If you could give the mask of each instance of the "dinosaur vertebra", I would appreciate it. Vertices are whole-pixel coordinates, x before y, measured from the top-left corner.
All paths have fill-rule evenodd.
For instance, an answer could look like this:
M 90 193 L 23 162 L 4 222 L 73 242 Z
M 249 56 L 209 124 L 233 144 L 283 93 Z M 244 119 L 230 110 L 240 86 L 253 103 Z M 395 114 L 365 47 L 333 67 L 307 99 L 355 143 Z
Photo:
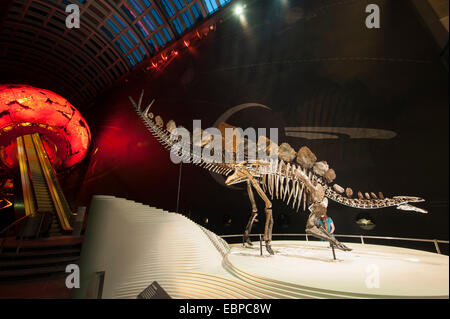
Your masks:
M 408 196 L 397 196 L 390 198 L 385 197 L 380 191 L 377 196 L 374 192 L 362 194 L 358 191 L 358 198 L 352 198 L 354 191 L 350 188 L 344 188 L 336 184 L 329 186 L 337 176 L 325 161 L 317 162 L 316 156 L 304 145 L 297 154 L 288 143 L 283 143 L 278 149 L 279 153 L 277 158 L 266 157 L 262 159 L 230 162 L 215 162 L 207 161 L 201 156 L 203 152 L 193 152 L 194 147 L 206 148 L 212 139 L 204 139 L 196 143 L 192 141 L 188 143 L 181 141 L 176 133 L 176 123 L 172 120 L 167 122 L 166 129 L 161 117 L 152 115 L 149 110 L 154 100 L 142 111 L 141 106 L 144 92 L 142 92 L 137 106 L 131 96 L 129 98 L 137 113 L 149 130 L 164 147 L 180 157 L 185 162 L 189 162 L 226 177 L 225 185 L 230 185 L 246 182 L 248 194 L 252 207 L 252 214 L 244 233 L 244 243 L 252 244 L 249 238 L 253 223 L 257 215 L 257 209 L 253 192 L 254 188 L 265 204 L 266 219 L 264 236 L 267 252 L 274 254 L 271 245 L 273 221 L 271 199 L 275 198 L 280 199 L 298 211 L 301 207 L 305 211 L 307 207 L 310 211 L 306 227 L 306 232 L 314 236 L 328 241 L 336 247 L 345 251 L 350 249 L 338 241 L 319 225 L 318 218 L 326 213 L 329 199 L 346 206 L 362 209 L 377 209 L 389 207 L 395 207 L 401 210 L 427 213 L 426 210 L 410 205 L 410 203 L 424 202 L 423 198 Z M 283 161 L 291 161 L 295 158 L 298 164 Z M 221 158 L 227 158 L 225 154 L 221 154 Z M 224 123 L 224 127 L 232 127 Z

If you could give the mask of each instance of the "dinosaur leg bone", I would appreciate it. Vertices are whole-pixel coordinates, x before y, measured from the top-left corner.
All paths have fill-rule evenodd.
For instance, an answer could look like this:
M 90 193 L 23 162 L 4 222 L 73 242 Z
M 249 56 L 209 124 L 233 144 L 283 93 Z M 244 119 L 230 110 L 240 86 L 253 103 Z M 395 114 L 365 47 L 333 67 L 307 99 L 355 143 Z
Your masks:
M 273 224 L 273 218 L 272 209 L 266 207 L 265 211 L 266 213 L 266 220 L 264 237 L 266 249 L 269 253 L 269 254 L 274 255 L 274 252 L 271 247 L 272 232 Z
M 311 212 L 308 219 L 306 226 L 306 233 L 318 238 L 325 240 L 336 246 L 336 248 L 340 249 L 344 251 L 350 251 L 351 249 L 341 243 L 327 232 L 320 225 L 317 217 L 323 214 L 326 210 L 326 205 L 322 203 L 315 203 L 309 207 Z
M 248 194 L 252 207 L 252 214 L 249 220 L 245 230 L 243 240 L 244 244 L 246 243 L 250 245 L 253 245 L 249 237 L 249 236 L 251 232 L 254 221 L 258 214 L 257 213 L 257 208 L 252 189 L 252 185 L 251 185 L 250 181 L 247 180 L 247 190 Z
M 241 169 L 241 173 L 245 174 L 255 190 L 265 203 L 266 222 L 265 227 L 264 238 L 266 246 L 266 250 L 272 255 L 275 255 L 271 247 L 272 232 L 273 224 L 272 207 L 272 203 L 262 189 L 257 181 L 253 177 L 249 171 L 242 167 Z

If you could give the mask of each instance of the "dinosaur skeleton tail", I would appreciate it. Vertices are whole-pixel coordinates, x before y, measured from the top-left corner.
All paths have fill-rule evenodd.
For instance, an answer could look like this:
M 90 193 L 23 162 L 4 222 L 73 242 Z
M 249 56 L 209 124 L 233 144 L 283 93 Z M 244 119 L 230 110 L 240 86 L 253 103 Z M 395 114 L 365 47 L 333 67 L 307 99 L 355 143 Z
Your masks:
M 365 198 L 348 198 L 340 194 L 331 188 L 326 186 L 325 196 L 328 198 L 343 205 L 355 208 L 364 209 L 377 209 L 391 207 L 395 207 L 400 210 L 410 211 L 414 211 L 422 213 L 429 213 L 425 210 L 414 206 L 408 203 L 415 202 L 421 202 L 425 201 L 420 197 L 406 196 L 395 196 L 392 198 L 373 198 L 369 199 Z
M 304 212 L 308 205 L 308 197 L 311 194 L 306 189 L 304 182 L 299 178 L 299 175 L 307 176 L 309 180 L 312 184 L 321 184 L 325 191 L 325 196 L 331 200 L 349 207 L 361 209 L 378 209 L 390 207 L 395 207 L 400 210 L 413 211 L 427 214 L 426 210 L 411 205 L 408 203 L 423 202 L 423 198 L 408 196 L 396 196 L 392 198 L 387 198 L 380 192 L 378 196 L 373 193 L 365 193 L 365 197 L 359 191 L 358 198 L 350 198 L 343 196 L 327 185 L 325 181 L 310 170 L 303 168 L 299 165 L 276 160 L 271 160 L 270 165 L 262 167 L 260 172 L 262 177 L 261 182 L 264 191 L 267 190 L 272 199 L 274 198 L 283 200 L 287 205 L 291 204 L 293 209 L 299 210 L 301 206 Z
M 227 176 L 233 171 L 228 166 L 218 163 L 207 162 L 196 152 L 192 152 L 193 148 L 191 143 L 183 143 L 182 141 L 178 141 L 178 135 L 173 134 L 166 129 L 161 125 L 159 125 L 152 120 L 153 115 L 148 113 L 150 108 L 154 102 L 154 99 L 143 112 L 141 109 L 141 105 L 144 91 L 142 93 L 137 106 L 135 102 L 130 96 L 129 98 L 135 110 L 147 128 L 152 134 L 163 146 L 165 148 L 171 152 L 177 154 L 181 160 L 186 163 L 191 163 L 199 166 L 221 175 Z M 177 144 L 178 147 L 173 147 Z
M 147 128 L 152 134 L 165 148 L 169 150 L 174 144 L 174 142 L 171 138 L 171 134 L 167 130 L 160 126 L 159 126 L 152 120 L 147 116 L 148 111 L 154 102 L 154 100 L 150 103 L 144 111 L 141 111 L 140 106 L 142 101 L 143 93 L 142 93 L 138 104 L 137 106 L 132 97 L 128 97 L 133 105 L 136 112 L 139 116 Z
M 334 185 L 333 188 L 329 187 L 322 177 L 315 174 L 309 169 L 303 168 L 299 165 L 276 160 L 270 159 L 267 165 L 257 165 L 250 169 L 255 175 L 262 177 L 260 182 L 264 191 L 268 191 L 271 197 L 281 199 L 289 205 L 292 198 L 292 208 L 298 211 L 301 206 L 305 212 L 309 201 L 307 197 L 312 195 L 306 189 L 305 183 L 309 183 L 309 188 L 314 188 L 319 183 L 325 190 L 325 196 L 334 201 L 350 207 L 362 209 L 376 209 L 390 207 L 395 207 L 401 210 L 427 213 L 427 211 L 409 204 L 409 203 L 424 202 L 423 198 L 408 196 L 396 196 L 392 198 L 385 198 L 380 192 L 378 197 L 373 193 L 364 193 L 358 192 L 358 198 L 351 198 L 342 196 L 343 189 L 339 185 Z M 224 163 L 207 162 L 202 158 L 201 153 L 193 152 L 193 147 L 191 142 L 186 143 L 178 140 L 178 134 L 172 134 L 169 130 L 165 129 L 162 123 L 158 123 L 157 116 L 153 122 L 153 114 L 148 112 L 154 101 L 154 99 L 142 112 L 141 107 L 144 92 L 142 92 L 139 101 L 137 105 L 131 97 L 129 98 L 135 110 L 148 129 L 163 146 L 172 153 L 177 154 L 183 162 L 195 164 L 221 175 L 227 176 L 233 172 L 232 165 L 228 165 Z M 341 191 L 336 193 L 335 188 Z

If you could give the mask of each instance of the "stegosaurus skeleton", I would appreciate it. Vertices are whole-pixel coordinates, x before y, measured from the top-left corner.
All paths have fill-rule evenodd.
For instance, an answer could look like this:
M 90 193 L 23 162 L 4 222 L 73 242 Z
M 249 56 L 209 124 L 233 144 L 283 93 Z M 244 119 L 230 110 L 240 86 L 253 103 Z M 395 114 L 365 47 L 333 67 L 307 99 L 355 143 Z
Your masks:
M 149 110 L 154 101 L 149 104 L 145 110 L 141 110 L 141 106 L 144 92 L 142 92 L 138 104 L 130 96 L 129 98 L 139 116 L 149 130 L 165 148 L 172 152 L 176 152 L 184 160 L 227 177 L 225 184 L 230 185 L 246 182 L 248 195 L 252 206 L 252 214 L 244 232 L 244 242 L 252 245 L 249 236 L 253 223 L 257 215 L 257 208 L 254 197 L 253 190 L 254 188 L 265 204 L 266 219 L 264 235 L 265 245 L 268 252 L 273 255 L 274 253 L 271 247 L 273 220 L 271 199 L 275 197 L 281 199 L 289 205 L 292 198 L 292 208 L 297 204 L 297 212 L 303 202 L 303 210 L 309 209 L 310 213 L 306 226 L 306 233 L 329 242 L 339 249 L 346 251 L 351 250 L 325 231 L 318 223 L 318 218 L 325 213 L 328 205 L 328 199 L 350 207 L 362 209 L 376 209 L 390 207 L 396 207 L 397 209 L 427 213 L 426 210 L 410 205 L 409 203 L 424 202 L 423 198 L 408 196 L 396 196 L 392 198 L 386 198 L 380 193 L 378 198 L 373 192 L 370 196 L 367 192 L 365 199 L 360 192 L 357 198 L 344 197 L 334 189 L 328 186 L 326 180 L 311 169 L 302 167 L 298 165 L 272 159 L 227 163 L 206 162 L 200 155 L 190 151 L 187 154 L 185 150 L 192 150 L 192 145 L 190 144 L 175 151 L 173 147 L 179 138 L 164 128 L 161 118 L 155 117 Z

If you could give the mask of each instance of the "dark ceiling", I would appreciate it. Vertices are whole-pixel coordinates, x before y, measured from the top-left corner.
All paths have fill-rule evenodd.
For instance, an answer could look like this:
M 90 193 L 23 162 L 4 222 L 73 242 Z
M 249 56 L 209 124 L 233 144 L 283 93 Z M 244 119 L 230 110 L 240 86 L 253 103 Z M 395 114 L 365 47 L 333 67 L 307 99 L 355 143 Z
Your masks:
M 143 64 L 145 59 L 160 53 L 176 39 L 182 37 L 185 32 L 229 2 L 230 0 L 211 0 L 216 3 L 211 7 L 210 0 L 183 1 L 161 0 L 154 1 L 142 0 L 1 0 L 0 4 L 0 82 L 28 84 L 52 90 L 66 98 L 79 108 L 89 107 L 95 97 L 112 85 L 118 79 L 131 71 L 136 65 Z M 81 28 L 66 28 L 66 6 L 71 3 L 76 4 L 80 7 Z

